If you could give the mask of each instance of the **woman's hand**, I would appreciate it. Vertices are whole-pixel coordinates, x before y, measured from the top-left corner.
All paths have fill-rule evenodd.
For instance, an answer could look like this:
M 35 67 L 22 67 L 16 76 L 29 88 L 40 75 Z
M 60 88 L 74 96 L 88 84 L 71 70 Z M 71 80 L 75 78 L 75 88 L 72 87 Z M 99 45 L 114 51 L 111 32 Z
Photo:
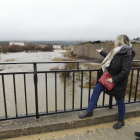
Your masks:
M 106 80 L 108 81 L 106 82 L 112 83 L 113 83 L 113 82 L 112 78 L 110 78 Z
M 103 49 L 104 48 L 100 49 L 96 49 L 97 52 L 101 52 Z

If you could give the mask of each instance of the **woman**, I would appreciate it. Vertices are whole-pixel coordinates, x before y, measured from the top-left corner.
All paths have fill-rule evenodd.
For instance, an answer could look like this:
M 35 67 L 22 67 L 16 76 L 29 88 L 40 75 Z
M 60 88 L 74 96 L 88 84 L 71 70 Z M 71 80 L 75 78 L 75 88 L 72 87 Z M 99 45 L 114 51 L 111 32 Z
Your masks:
M 107 67 L 107 69 L 109 74 L 115 77 L 107 79 L 107 82 L 112 83 L 112 82 L 115 83 L 115 87 L 111 90 L 107 90 L 107 94 L 112 95 L 114 96 L 116 101 L 118 105 L 118 116 L 119 118 L 118 123 L 116 123 L 113 127 L 114 129 L 118 129 L 125 125 L 124 121 L 125 111 L 125 104 L 124 99 L 126 92 L 127 84 L 128 80 L 128 76 L 130 72 L 131 68 L 131 62 L 134 56 L 135 56 L 135 52 L 134 49 L 133 49 L 129 39 L 126 35 L 118 35 L 116 39 L 114 44 L 115 46 L 115 48 L 108 54 L 102 50 L 95 50 L 98 52 L 103 56 L 105 57 L 101 65 L 103 72 L 104 72 Z M 93 115 L 93 111 L 98 100 L 100 93 L 105 90 L 105 87 L 99 83 L 95 86 L 90 101 L 87 108 L 87 111 L 80 115 L 78 116 L 81 118 L 90 117 Z

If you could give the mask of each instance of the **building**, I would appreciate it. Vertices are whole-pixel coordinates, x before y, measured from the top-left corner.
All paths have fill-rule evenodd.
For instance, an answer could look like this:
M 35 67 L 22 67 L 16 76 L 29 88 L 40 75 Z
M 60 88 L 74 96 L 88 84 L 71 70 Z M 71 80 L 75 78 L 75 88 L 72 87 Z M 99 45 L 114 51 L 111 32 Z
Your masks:
M 14 45 L 24 46 L 24 42 L 9 42 L 9 46 Z
M 61 49 L 61 45 L 53 45 L 53 49 Z

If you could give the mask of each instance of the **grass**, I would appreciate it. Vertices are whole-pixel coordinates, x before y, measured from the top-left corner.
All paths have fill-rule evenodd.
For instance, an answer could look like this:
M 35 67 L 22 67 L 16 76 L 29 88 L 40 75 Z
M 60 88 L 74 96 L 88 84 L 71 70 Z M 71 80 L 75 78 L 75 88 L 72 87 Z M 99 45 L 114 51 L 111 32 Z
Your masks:
M 64 57 L 68 57 L 72 55 L 72 51 L 67 51 L 65 52 L 61 52 L 61 53 Z
M 56 58 L 52 59 L 52 61 L 65 61 L 65 59 L 63 58 Z
M 64 67 L 60 69 L 60 68 L 56 67 L 49 69 L 52 70 L 68 70 L 77 69 L 77 64 L 75 63 L 64 63 Z M 75 61 L 73 59 L 69 59 L 59 58 L 54 58 L 53 61 Z M 70 73 L 72 72 L 66 72 L 66 77 L 70 77 Z M 63 72 L 59 74 L 61 75 L 59 76 L 64 76 L 64 72 Z
M 5 62 L 11 62 L 16 60 L 14 59 L 9 59 L 5 60 Z

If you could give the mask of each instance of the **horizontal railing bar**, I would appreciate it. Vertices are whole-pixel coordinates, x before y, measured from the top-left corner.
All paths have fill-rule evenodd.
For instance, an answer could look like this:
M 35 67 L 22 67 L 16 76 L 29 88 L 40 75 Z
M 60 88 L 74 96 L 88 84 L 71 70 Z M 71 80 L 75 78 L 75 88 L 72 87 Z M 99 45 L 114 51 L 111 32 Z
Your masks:
M 137 101 L 133 102 L 135 101 L 131 102 L 125 102 L 125 104 L 137 103 L 140 102 L 140 100 Z
M 140 62 L 140 60 L 134 60 L 131 62 Z
M 85 69 L 83 70 L 57 70 L 53 71 L 55 70 L 51 71 L 37 71 L 37 73 L 49 73 L 62 72 L 72 72 L 85 71 L 99 71 L 102 69 Z M 11 72 L 9 73 L 0 73 L 0 75 L 4 75 L 15 74 L 34 74 L 34 72 Z
M 4 75 L 17 74 L 34 74 L 34 72 L 8 72 L 6 73 L 0 73 L 0 75 Z
M 0 63 L 0 65 L 14 64 L 35 64 L 33 63 L 40 64 L 44 63 L 42 64 L 47 63 L 87 63 L 98 62 L 102 62 L 102 60 L 93 60 L 91 61 L 59 61 L 51 62 L 53 61 L 49 62 L 17 62 L 11 63 L 13 62 L 9 63 Z M 134 60 L 131 62 L 140 62 L 140 60 Z
M 0 117 L 0 121 L 8 120 L 15 119 L 25 118 L 37 116 L 34 114 L 33 115 L 31 114 L 27 116 L 26 115 L 15 117 L 10 117 L 6 118 Z
M 91 61 L 57 61 L 53 62 L 55 61 L 51 62 L 53 61 L 47 62 L 18 62 L 4 63 L 0 63 L 0 65 L 11 64 L 35 64 L 33 63 L 40 64 L 44 63 L 42 64 L 47 63 L 85 63 L 89 62 L 87 63 L 98 62 L 103 62 L 100 60 L 93 60 Z
M 86 69 L 82 70 L 62 70 L 48 71 L 39 71 L 36 73 L 45 73 L 45 72 L 49 73 L 62 72 L 74 72 L 87 71 L 100 71 L 102 69 L 91 69 L 87 70 L 89 69 Z
M 46 71 L 37 71 L 37 73 L 49 73 L 62 72 L 72 72 L 85 71 L 99 71 L 102 69 L 84 69 L 82 70 L 60 70 Z M 9 73 L 0 73 L 0 75 L 4 75 L 17 74 L 34 74 L 34 72 L 11 72 Z M 137 70 L 135 69 L 140 69 L 140 67 L 133 67 L 130 69 Z

